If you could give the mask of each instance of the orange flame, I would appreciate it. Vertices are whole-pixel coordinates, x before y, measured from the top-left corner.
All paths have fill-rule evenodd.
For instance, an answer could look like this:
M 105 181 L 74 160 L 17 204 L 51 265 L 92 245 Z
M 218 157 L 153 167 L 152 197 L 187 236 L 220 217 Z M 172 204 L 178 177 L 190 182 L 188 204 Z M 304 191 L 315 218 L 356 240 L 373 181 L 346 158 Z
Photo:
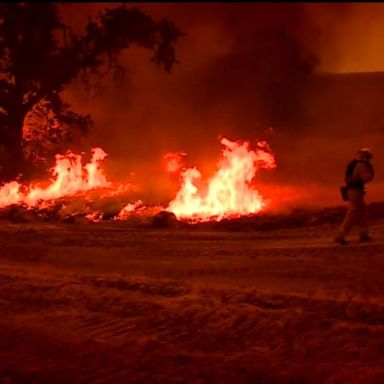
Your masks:
M 70 152 L 65 155 L 56 155 L 56 165 L 50 170 L 53 178 L 48 186 L 44 188 L 37 185 L 26 187 L 15 181 L 7 183 L 0 188 L 0 208 L 15 204 L 24 204 L 31 207 L 36 206 L 41 206 L 42 202 L 46 202 L 66 196 L 71 196 L 83 192 L 98 188 L 106 188 L 112 185 L 106 178 L 101 168 L 101 163 L 108 154 L 100 148 L 95 148 L 91 150 L 93 154 L 91 161 L 83 166 L 82 163 L 82 156 L 74 154 Z
M 273 154 L 265 141 L 258 142 L 255 149 L 251 150 L 248 142 L 238 141 L 233 141 L 224 138 L 220 141 L 224 147 L 217 171 L 202 188 L 200 180 L 202 175 L 197 168 L 186 168 L 182 163 L 184 152 L 171 152 L 163 158 L 168 161 L 168 171 L 174 174 L 181 172 L 181 186 L 174 200 L 170 202 L 166 210 L 175 214 L 178 219 L 196 222 L 238 217 L 257 213 L 265 207 L 267 203 L 252 185 L 257 172 L 262 169 L 270 170 L 276 166 Z M 55 167 L 51 168 L 52 180 L 44 186 L 36 183 L 25 187 L 16 181 L 10 182 L 0 187 L 0 209 L 15 204 L 25 205 L 29 208 L 35 207 L 40 209 L 49 206 L 56 199 L 77 195 L 83 195 L 88 191 L 108 188 L 104 196 L 121 196 L 129 190 L 135 190 L 131 184 L 121 185 L 116 185 L 108 181 L 101 167 L 101 163 L 108 154 L 100 148 L 93 148 L 91 161 L 83 165 L 81 155 L 70 152 L 65 155 L 56 155 Z M 125 220 L 134 215 L 149 217 L 165 209 L 159 205 L 148 207 L 140 199 L 133 203 L 128 203 L 115 218 L 115 220 Z M 88 220 L 96 222 L 102 220 L 103 212 L 99 210 L 95 212 L 87 207 L 86 216 Z
M 126 219 L 132 215 L 132 213 L 137 212 L 138 212 L 141 210 L 145 209 L 145 206 L 141 200 L 139 200 L 134 203 L 128 203 L 119 213 L 115 218 L 117 220 L 122 220 Z
M 118 215 L 113 218 L 117 221 L 122 221 L 134 216 L 136 217 L 141 216 L 146 217 L 150 217 L 155 215 L 164 210 L 164 207 L 158 204 L 151 206 L 147 206 L 140 200 L 138 200 L 134 203 L 129 203 L 120 211 Z
M 255 150 L 249 150 L 249 142 L 236 142 L 223 138 L 220 143 L 224 146 L 223 156 L 218 165 L 218 170 L 208 181 L 206 188 L 201 191 L 194 182 L 202 177 L 197 168 L 190 168 L 183 171 L 182 176 L 182 185 L 174 200 L 168 205 L 167 210 L 174 213 L 178 218 L 196 222 L 200 221 L 219 220 L 226 218 L 233 218 L 257 213 L 265 207 L 266 203 L 259 193 L 250 185 L 259 169 L 271 169 L 276 166 L 275 159 L 266 142 L 259 142 Z

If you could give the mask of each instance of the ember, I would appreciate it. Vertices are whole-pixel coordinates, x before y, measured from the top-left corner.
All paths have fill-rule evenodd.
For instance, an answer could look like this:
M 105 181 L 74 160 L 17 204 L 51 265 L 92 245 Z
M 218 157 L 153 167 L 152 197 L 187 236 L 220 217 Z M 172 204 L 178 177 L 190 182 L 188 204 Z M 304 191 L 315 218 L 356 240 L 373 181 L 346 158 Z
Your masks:
M 178 172 L 182 169 L 183 165 L 183 157 L 187 154 L 183 152 L 169 152 L 163 157 L 164 161 L 165 159 L 167 172 L 173 174 Z

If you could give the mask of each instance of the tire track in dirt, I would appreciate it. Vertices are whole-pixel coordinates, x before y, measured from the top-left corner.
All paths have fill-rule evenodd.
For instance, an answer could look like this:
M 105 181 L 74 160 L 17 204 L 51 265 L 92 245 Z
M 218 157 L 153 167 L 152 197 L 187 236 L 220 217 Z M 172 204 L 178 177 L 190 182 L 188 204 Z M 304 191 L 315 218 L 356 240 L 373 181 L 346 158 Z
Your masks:
M 258 339 L 260 334 L 267 332 L 272 347 L 283 352 L 288 348 L 289 340 L 282 334 L 280 342 L 272 337 L 274 328 L 280 329 L 290 335 L 292 330 L 307 324 L 307 328 L 302 328 L 302 333 L 310 332 L 312 326 L 317 328 L 317 318 L 320 313 L 332 322 L 334 318 L 342 324 L 357 323 L 361 325 L 382 326 L 384 321 L 372 308 L 364 313 L 347 313 L 343 303 L 336 303 L 284 295 L 266 295 L 261 292 L 232 290 L 207 290 L 195 292 L 195 296 L 186 295 L 177 296 L 178 305 L 169 306 L 168 310 L 173 314 L 154 326 L 149 334 L 159 335 L 165 331 L 163 342 L 174 347 L 187 348 L 212 349 L 220 339 L 223 347 L 239 344 L 236 349 L 244 345 L 245 341 Z M 40 332 L 35 331 L 44 342 L 43 347 L 38 350 L 39 359 L 31 359 L 31 351 L 7 353 L 7 359 L 23 361 L 25 382 L 31 383 L 32 373 L 28 373 L 30 369 L 40 381 L 60 383 L 85 383 L 97 378 L 102 383 L 110 383 L 116 380 L 128 380 L 133 368 L 123 369 L 124 359 L 120 360 L 123 355 L 132 352 L 132 347 L 126 349 L 131 337 L 140 338 L 143 333 L 142 324 L 139 332 L 132 332 L 133 328 L 124 318 L 123 312 L 118 318 L 108 316 L 110 303 L 108 292 L 112 294 L 117 290 L 127 293 L 132 292 L 132 287 L 143 291 L 143 287 L 126 278 L 120 278 L 120 288 L 108 288 L 108 285 L 116 286 L 116 278 L 107 279 L 103 276 L 104 304 L 97 306 L 98 313 L 88 318 L 78 318 L 70 323 L 63 323 L 63 335 L 52 345 L 53 340 L 42 328 Z M 78 346 L 82 352 L 78 354 L 74 353 L 76 346 L 71 346 L 71 339 L 69 335 L 73 329 L 78 329 L 77 340 L 81 335 L 82 343 Z M 157 281 L 148 281 L 146 286 L 158 287 L 149 291 L 146 287 L 147 295 L 152 297 L 161 284 Z M 108 360 L 106 350 L 111 352 L 117 344 L 119 358 L 114 361 Z M 283 314 L 292 308 L 300 308 L 296 315 L 290 315 L 284 320 Z M 94 297 L 93 293 L 78 284 L 75 289 L 84 290 L 90 294 L 86 299 L 91 302 Z M 162 300 L 174 301 L 175 297 L 161 296 L 161 289 L 157 292 Z M 231 314 L 228 322 L 222 314 L 226 307 Z M 87 279 L 84 283 L 93 286 L 100 278 L 93 281 Z M 30 289 L 41 284 L 28 281 Z M 28 339 L 30 337 L 27 331 L 24 335 L 24 341 Z M 87 347 L 86 339 L 92 341 L 91 347 Z M 82 311 L 93 306 L 80 307 Z M 100 363 L 104 370 L 99 371 Z M 137 318 L 136 325 L 141 321 Z M 93 314 L 88 309 L 86 313 Z M 248 310 L 245 304 L 250 305 Z M 128 285 L 131 289 L 127 291 Z
M 9 259 L 0 257 L 0 384 L 8 372 L 14 383 L 58 384 L 135 382 L 140 383 L 190 382 L 219 383 L 251 382 L 257 378 L 266 383 L 332 383 L 332 375 L 339 374 L 339 382 L 371 383 L 364 380 L 365 370 L 380 374 L 384 361 L 384 309 L 382 299 L 383 244 L 377 243 L 342 248 L 326 244 L 323 235 L 281 233 L 281 241 L 266 236 L 258 241 L 248 236 L 222 239 L 218 234 L 214 241 L 209 241 L 209 235 L 199 235 L 203 241 L 183 233 L 183 240 L 177 240 L 178 233 L 168 240 L 165 230 L 147 244 L 143 233 L 137 242 L 112 240 L 112 246 L 99 255 L 88 253 L 102 266 L 97 270 L 76 270 L 76 274 L 57 268 L 54 275 L 40 268 L 41 264 L 56 261 L 50 253 L 34 264 L 24 259 L 10 264 Z M 101 260 L 119 252 L 126 252 L 128 270 L 131 258 L 136 264 L 141 258 L 152 266 L 150 272 L 143 268 L 141 276 L 130 273 L 99 273 L 104 269 Z M 245 278 L 254 275 L 283 281 L 283 285 L 270 291 L 256 288 L 255 282 L 243 288 Z M 214 281 L 202 287 L 194 282 L 209 282 L 212 276 L 220 279 L 223 275 L 232 277 L 231 284 L 221 286 Z M 84 263 L 83 252 L 88 248 L 78 245 L 73 248 L 73 258 Z M 61 245 L 52 246 L 53 254 L 68 246 L 69 235 Z M 314 368 L 307 372 L 299 371 L 303 361 Z M 320 283 L 321 290 L 314 284 L 305 286 L 306 279 Z M 92 244 L 92 230 L 86 230 L 80 236 L 89 236 Z M 303 291 L 292 289 L 295 278 Z M 136 236 L 119 230 L 119 235 Z M 278 377 L 276 372 L 286 372 L 284 377 Z M 150 277 L 158 271 L 159 278 Z M 363 368 L 359 374 L 355 367 Z
M 124 339 L 124 335 L 128 335 L 129 333 L 132 338 L 132 331 L 136 326 L 135 322 L 130 319 L 124 319 L 123 317 L 103 318 L 101 316 L 96 320 L 84 320 L 76 321 L 75 323 L 69 324 L 69 328 L 74 331 L 79 331 L 89 339 L 107 342 L 113 342 L 116 337 L 118 339 L 114 341 L 120 341 L 120 342 Z

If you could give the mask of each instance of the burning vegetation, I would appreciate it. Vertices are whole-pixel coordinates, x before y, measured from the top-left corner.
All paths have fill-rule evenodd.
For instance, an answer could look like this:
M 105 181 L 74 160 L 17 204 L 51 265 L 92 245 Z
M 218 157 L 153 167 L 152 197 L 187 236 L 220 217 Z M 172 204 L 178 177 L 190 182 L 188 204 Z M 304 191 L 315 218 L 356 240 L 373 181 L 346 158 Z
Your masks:
M 259 213 L 268 204 L 254 186 L 256 174 L 262 169 L 269 170 L 276 166 L 274 156 L 266 142 L 258 142 L 255 149 L 251 149 L 249 143 L 245 141 L 232 141 L 224 137 L 221 142 L 224 148 L 215 173 L 204 183 L 200 182 L 202 175 L 196 167 L 188 168 L 182 165 L 181 160 L 185 153 L 171 153 L 163 157 L 169 160 L 167 170 L 172 173 L 179 173 L 181 185 L 174 199 L 165 207 L 158 206 L 148 207 L 140 200 L 126 204 L 114 218 L 116 220 L 123 220 L 135 214 L 151 214 L 164 210 L 174 214 L 178 219 L 190 222 L 217 221 L 227 218 L 235 218 Z M 102 148 L 93 148 L 91 160 L 83 165 L 83 155 L 70 152 L 64 155 L 56 155 L 56 163 L 51 169 L 52 179 L 48 182 L 34 182 L 28 185 L 23 185 L 15 180 L 7 183 L 0 187 L 0 209 L 6 209 L 11 206 L 18 205 L 31 209 L 44 209 L 55 204 L 63 198 L 84 198 L 90 200 L 89 193 L 99 192 L 98 197 L 113 196 L 120 198 L 127 195 L 134 186 L 129 184 L 123 185 L 110 181 L 105 174 L 101 164 L 108 154 Z M 104 216 L 103 212 L 97 211 L 90 212 L 87 206 L 86 217 L 92 221 L 97 221 Z
M 235 142 L 224 138 L 220 141 L 224 148 L 217 170 L 213 176 L 207 181 L 206 185 L 199 186 L 198 182 L 201 178 L 201 174 L 197 168 L 183 169 L 181 176 L 181 187 L 173 201 L 171 201 L 167 209 L 175 214 L 178 218 L 195 221 L 218 220 L 228 217 L 232 218 L 257 213 L 265 207 L 266 203 L 252 184 L 257 173 L 261 169 L 271 169 L 275 167 L 275 159 L 266 142 L 258 142 L 256 150 L 250 150 L 248 142 Z

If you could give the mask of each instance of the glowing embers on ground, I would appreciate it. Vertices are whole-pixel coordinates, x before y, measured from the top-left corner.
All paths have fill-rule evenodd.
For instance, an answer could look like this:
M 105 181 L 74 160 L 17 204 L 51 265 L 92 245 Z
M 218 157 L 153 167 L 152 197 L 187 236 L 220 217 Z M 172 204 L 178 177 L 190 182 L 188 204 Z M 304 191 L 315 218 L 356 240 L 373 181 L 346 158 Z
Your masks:
M 138 200 L 134 203 L 128 203 L 119 213 L 119 214 L 114 217 L 114 220 L 121 221 L 126 220 L 131 217 L 152 217 L 158 214 L 163 211 L 164 211 L 164 207 L 158 204 L 150 206 L 145 205 L 141 200 Z
M 236 142 L 223 138 L 220 143 L 224 146 L 221 160 L 219 161 L 217 171 L 207 182 L 205 188 L 199 188 L 196 184 L 201 175 L 197 168 L 184 169 L 181 174 L 182 184 L 174 200 L 170 202 L 167 210 L 174 213 L 178 219 L 198 222 L 199 221 L 220 220 L 224 218 L 233 218 L 257 213 L 265 207 L 266 203 L 260 194 L 252 185 L 256 173 L 261 169 L 269 170 L 276 167 L 275 159 L 266 141 L 258 142 L 255 149 L 251 150 L 248 142 Z
M 10 182 L 0 187 L 0 208 L 15 204 L 23 204 L 32 207 L 43 207 L 47 202 L 64 197 L 86 192 L 95 189 L 111 187 L 111 183 L 108 181 L 101 168 L 101 163 L 108 154 L 100 148 L 94 148 L 92 151 L 92 159 L 83 166 L 81 155 L 70 152 L 65 155 L 56 155 L 56 161 L 55 166 L 50 170 L 53 177 L 49 184 L 44 187 L 37 185 L 24 186 L 16 181 Z

